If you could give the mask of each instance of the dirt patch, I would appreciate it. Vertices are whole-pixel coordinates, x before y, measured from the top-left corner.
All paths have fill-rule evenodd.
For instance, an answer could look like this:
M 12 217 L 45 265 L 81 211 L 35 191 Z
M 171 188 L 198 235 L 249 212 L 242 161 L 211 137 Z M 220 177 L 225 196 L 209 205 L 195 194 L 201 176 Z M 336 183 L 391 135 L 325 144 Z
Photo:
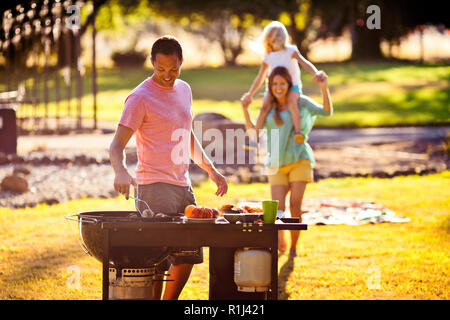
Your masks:
M 426 174 L 440 172 L 449 168 L 449 161 L 448 146 L 444 141 L 438 142 L 422 142 L 412 141 L 410 142 L 403 142 L 380 144 L 361 145 L 356 147 L 352 146 L 336 147 L 329 147 L 313 146 L 316 161 L 315 174 L 317 179 L 332 177 L 357 176 L 366 176 L 383 177 L 387 178 L 399 175 L 416 174 Z

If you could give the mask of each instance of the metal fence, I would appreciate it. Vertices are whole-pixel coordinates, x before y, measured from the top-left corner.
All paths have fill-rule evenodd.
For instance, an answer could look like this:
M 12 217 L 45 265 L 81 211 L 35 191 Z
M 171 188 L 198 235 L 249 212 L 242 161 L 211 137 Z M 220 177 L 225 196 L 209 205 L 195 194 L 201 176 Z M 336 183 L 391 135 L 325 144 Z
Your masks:
M 0 84 L 0 108 L 11 108 L 16 110 L 19 134 L 43 132 L 53 132 L 57 133 L 76 130 L 97 129 L 97 106 L 96 101 L 97 87 L 95 57 L 95 2 L 51 0 L 17 1 L 10 0 L 0 5 L 1 14 L 0 47 L 0 71 L 3 75 Z M 81 53 L 81 37 L 92 35 L 92 52 L 90 68 L 86 73 Z M 89 18 L 83 26 L 81 23 L 81 9 L 87 10 Z M 92 92 L 92 100 L 82 99 Z M 89 28 L 89 32 L 84 32 Z

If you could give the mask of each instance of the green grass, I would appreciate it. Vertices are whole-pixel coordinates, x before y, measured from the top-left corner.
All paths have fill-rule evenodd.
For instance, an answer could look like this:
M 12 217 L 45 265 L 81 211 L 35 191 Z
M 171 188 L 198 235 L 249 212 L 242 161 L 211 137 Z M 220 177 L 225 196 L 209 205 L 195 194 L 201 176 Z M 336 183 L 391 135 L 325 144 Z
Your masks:
M 305 198 L 330 197 L 373 200 L 390 208 L 399 216 L 409 217 L 412 222 L 397 224 L 391 223 L 356 226 L 310 226 L 307 231 L 302 232 L 298 247 L 299 257 L 289 261 L 285 255 L 279 258 L 279 287 L 281 299 L 449 299 L 450 245 L 450 192 L 448 188 L 450 180 L 450 170 L 442 173 L 425 176 L 398 177 L 391 179 L 364 178 L 326 179 L 308 186 Z M 133 208 L 133 202 L 119 198 L 109 199 L 84 199 L 51 206 L 41 205 L 31 209 L 14 210 L 0 207 L 0 299 L 101 299 L 101 264 L 91 257 L 83 253 L 77 241 L 77 230 L 75 222 L 67 222 L 63 216 L 79 212 L 98 210 L 127 210 Z M 269 185 L 260 183 L 254 184 L 230 185 L 229 192 L 224 199 L 214 196 L 215 189 L 212 182 L 207 182 L 194 189 L 198 203 L 212 207 L 227 203 L 234 203 L 242 199 L 262 199 L 270 197 Z M 196 265 L 180 298 L 192 300 L 208 299 L 208 263 Z M 74 278 L 73 267 L 80 272 L 80 289 L 67 285 Z M 379 289 L 369 289 L 368 285 L 375 275 L 379 276 Z M 208 258 L 208 250 L 205 248 L 205 262 Z
M 316 126 L 333 127 L 353 127 L 407 125 L 424 125 L 450 123 L 450 65 L 416 65 L 387 63 L 371 64 L 335 63 L 316 66 L 329 74 L 329 82 L 335 109 L 334 117 L 328 118 L 319 117 Z M 247 91 L 258 71 L 258 67 L 238 67 L 234 68 L 183 69 L 180 77 L 191 85 L 194 99 L 194 115 L 202 112 L 217 112 L 237 121 L 244 121 L 239 100 L 242 94 Z M 102 69 L 98 71 L 98 120 L 119 121 L 124 101 L 129 92 L 147 77 L 151 75 L 153 71 L 144 68 L 120 70 L 116 69 Z M 83 117 L 92 117 L 91 74 L 86 72 L 83 90 Z M 320 93 L 310 74 L 303 72 L 302 77 L 305 93 L 320 102 Z M 49 114 L 54 116 L 56 108 L 54 101 L 54 80 L 49 80 L 50 93 Z M 251 107 L 251 113 L 256 117 L 261 102 L 262 88 L 255 97 L 255 101 Z M 25 106 L 18 111 L 20 116 L 30 116 L 33 112 L 30 106 Z M 67 103 L 64 99 L 59 106 L 63 111 L 63 115 L 67 113 Z M 71 105 L 71 114 L 75 113 L 77 102 L 72 98 Z M 63 81 L 61 81 L 61 97 L 65 99 L 66 95 Z M 37 114 L 44 115 L 44 107 L 42 103 Z M 75 97 L 75 84 L 71 94 Z M 28 80 L 28 85 L 31 86 L 32 82 Z M 5 90 L 3 85 L 0 90 Z

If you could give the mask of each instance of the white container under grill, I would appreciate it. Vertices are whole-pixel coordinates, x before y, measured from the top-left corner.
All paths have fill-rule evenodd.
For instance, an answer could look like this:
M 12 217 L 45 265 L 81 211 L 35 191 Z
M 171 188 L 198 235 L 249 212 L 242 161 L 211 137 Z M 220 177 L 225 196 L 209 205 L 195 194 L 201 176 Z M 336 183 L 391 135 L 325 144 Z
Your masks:
M 132 269 L 121 269 L 122 273 L 121 277 L 117 277 L 117 270 L 114 268 L 109 268 L 109 299 L 114 300 L 147 300 L 153 298 L 153 277 L 156 271 L 152 268 Z
M 244 248 L 236 250 L 234 258 L 234 281 L 238 287 L 238 291 L 247 292 L 264 292 L 268 291 L 271 283 L 271 255 L 269 251 L 265 249 L 251 248 Z

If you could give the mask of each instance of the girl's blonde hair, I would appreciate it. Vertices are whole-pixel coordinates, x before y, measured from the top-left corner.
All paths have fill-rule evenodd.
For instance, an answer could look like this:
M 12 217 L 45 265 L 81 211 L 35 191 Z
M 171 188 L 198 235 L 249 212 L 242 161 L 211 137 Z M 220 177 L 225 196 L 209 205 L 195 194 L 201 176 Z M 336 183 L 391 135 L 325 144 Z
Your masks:
M 265 27 L 261 35 L 256 42 L 250 43 L 250 47 L 257 51 L 261 53 L 263 52 L 267 54 L 268 53 L 274 51 L 283 50 L 287 44 L 289 35 L 285 26 L 281 22 L 277 21 L 272 21 Z

